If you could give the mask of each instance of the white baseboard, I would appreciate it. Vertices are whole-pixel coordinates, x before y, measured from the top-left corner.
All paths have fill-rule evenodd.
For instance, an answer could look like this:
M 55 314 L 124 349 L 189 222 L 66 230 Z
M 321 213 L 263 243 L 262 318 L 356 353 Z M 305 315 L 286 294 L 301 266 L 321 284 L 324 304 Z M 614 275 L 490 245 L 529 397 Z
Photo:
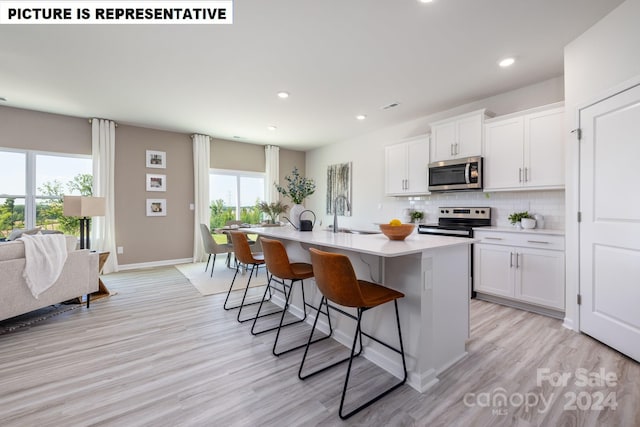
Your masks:
M 149 268 L 164 266 L 169 266 L 178 264 L 191 263 L 193 262 L 193 258 L 185 258 L 183 259 L 166 260 L 140 263 L 130 264 L 118 265 L 118 271 L 122 271 L 129 270 Z

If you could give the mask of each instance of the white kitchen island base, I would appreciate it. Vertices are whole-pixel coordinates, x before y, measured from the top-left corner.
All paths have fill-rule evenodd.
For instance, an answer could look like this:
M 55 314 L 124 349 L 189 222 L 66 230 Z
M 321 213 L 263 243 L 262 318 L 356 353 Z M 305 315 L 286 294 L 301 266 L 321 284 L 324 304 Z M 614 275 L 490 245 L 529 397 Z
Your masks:
M 279 239 L 285 244 L 291 260 L 309 262 L 308 247 L 314 247 L 331 252 L 342 253 L 349 257 L 359 278 L 379 283 L 404 293 L 406 298 L 398 299 L 402 332 L 408 372 L 407 383 L 419 392 L 424 392 L 438 381 L 438 374 L 458 361 L 466 355 L 465 343 L 469 336 L 470 250 L 471 239 L 442 236 L 411 235 L 404 241 L 390 241 L 383 235 L 356 235 L 323 231 L 307 232 L 297 232 L 287 226 L 281 229 L 269 228 L 257 228 L 250 231 L 269 237 Z M 363 330 L 392 345 L 397 345 L 393 305 L 387 304 L 367 311 L 363 317 Z M 398 377 L 402 377 L 402 363 L 398 355 L 378 343 L 364 338 L 364 357 Z M 331 314 L 334 338 L 347 347 L 351 346 L 355 322 L 334 310 Z M 311 278 L 305 282 L 305 292 L 312 297 L 316 306 L 321 298 Z M 294 301 L 294 314 L 302 314 L 299 291 Z M 329 331 L 326 317 L 321 315 L 318 326 L 324 333 Z M 312 313 L 307 322 L 313 322 L 316 313 Z M 349 312 L 353 310 L 342 308 Z

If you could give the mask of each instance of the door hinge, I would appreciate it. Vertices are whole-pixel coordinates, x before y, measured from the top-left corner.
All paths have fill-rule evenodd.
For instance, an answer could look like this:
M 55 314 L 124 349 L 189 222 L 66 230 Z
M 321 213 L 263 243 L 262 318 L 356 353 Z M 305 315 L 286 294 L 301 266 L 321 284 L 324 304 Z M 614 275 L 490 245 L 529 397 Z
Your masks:
M 577 214 L 577 222 L 581 222 L 582 218 L 582 215 L 580 211 L 578 211 Z
M 577 304 L 580 305 L 581 305 L 581 294 L 577 294 Z
M 580 141 L 582 138 L 582 132 L 581 128 L 577 128 L 573 130 L 572 129 L 571 133 L 575 133 L 577 136 L 578 141 Z

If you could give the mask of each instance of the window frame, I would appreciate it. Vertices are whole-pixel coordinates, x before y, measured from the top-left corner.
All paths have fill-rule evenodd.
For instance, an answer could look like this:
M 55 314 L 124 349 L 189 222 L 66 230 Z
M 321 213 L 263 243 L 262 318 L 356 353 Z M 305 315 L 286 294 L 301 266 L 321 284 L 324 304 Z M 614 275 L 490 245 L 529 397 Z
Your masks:
M 240 220 L 241 208 L 240 204 L 241 194 L 240 189 L 241 185 L 240 184 L 241 178 L 263 178 L 263 198 L 265 197 L 267 188 L 266 177 L 266 172 L 246 171 L 225 169 L 209 168 L 209 179 L 211 180 L 211 175 L 217 175 L 234 176 L 236 183 L 236 191 L 235 212 L 236 220 Z M 210 196 L 209 205 L 213 202 Z
M 5 199 L 9 198 L 24 199 L 25 208 L 24 209 L 24 224 L 27 229 L 31 229 L 36 227 L 37 220 L 36 213 L 38 200 L 56 200 L 60 197 L 51 196 L 37 195 L 36 181 L 37 169 L 37 156 L 46 156 L 72 158 L 92 159 L 91 155 L 36 150 L 22 149 L 6 147 L 0 147 L 0 152 L 9 152 L 25 154 L 25 194 L 21 195 L 8 194 L 0 193 L 0 198 Z

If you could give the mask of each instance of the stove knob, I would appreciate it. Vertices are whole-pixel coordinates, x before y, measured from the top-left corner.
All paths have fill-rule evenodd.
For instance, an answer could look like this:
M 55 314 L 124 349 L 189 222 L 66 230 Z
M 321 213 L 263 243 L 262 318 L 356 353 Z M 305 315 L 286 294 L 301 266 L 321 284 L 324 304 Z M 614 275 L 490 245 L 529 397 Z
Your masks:
M 449 212 L 449 210 L 446 210 L 447 215 Z
M 476 210 L 475 213 L 478 214 L 481 212 L 478 210 Z
M 443 209 L 440 211 L 442 215 L 443 213 L 444 215 L 445 211 Z
M 482 210 L 481 213 L 484 214 L 485 214 L 485 210 Z

